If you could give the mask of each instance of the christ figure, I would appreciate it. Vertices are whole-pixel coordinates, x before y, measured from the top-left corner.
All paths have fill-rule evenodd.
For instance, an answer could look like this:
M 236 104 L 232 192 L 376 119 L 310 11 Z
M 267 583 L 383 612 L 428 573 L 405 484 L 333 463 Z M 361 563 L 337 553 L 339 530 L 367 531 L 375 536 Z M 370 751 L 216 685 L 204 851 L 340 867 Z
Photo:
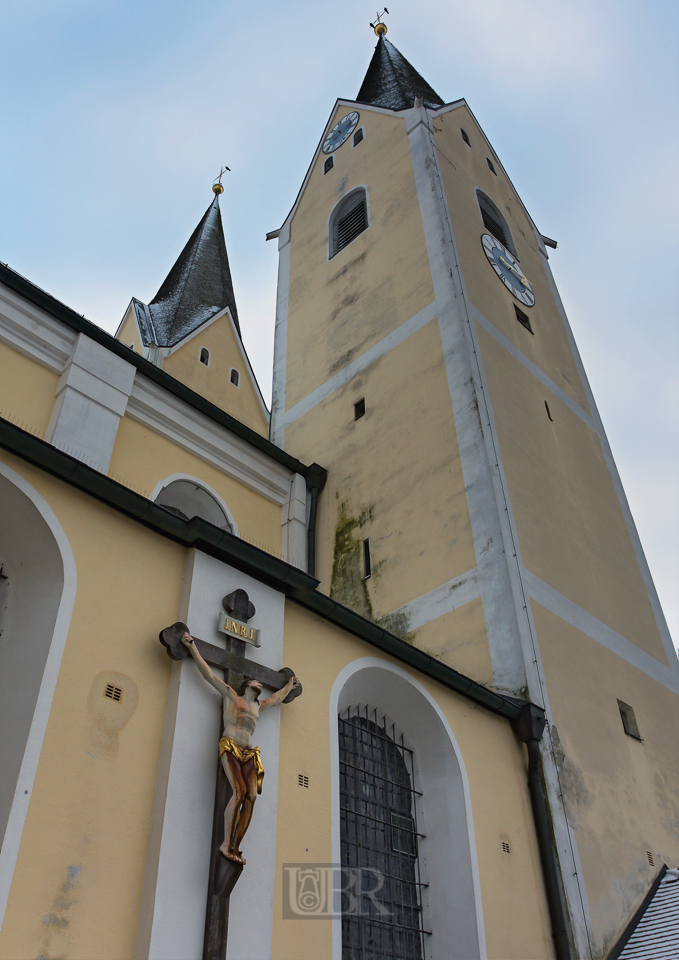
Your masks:
M 250 823 L 257 795 L 261 793 L 264 772 L 259 747 L 253 747 L 250 739 L 256 727 L 260 711 L 281 704 L 290 691 L 299 685 L 297 678 L 292 676 L 287 684 L 267 699 L 258 701 L 263 686 L 256 680 L 246 680 L 238 693 L 222 680 L 216 677 L 197 649 L 192 637 L 186 632 L 181 639 L 191 653 L 200 673 L 222 695 L 224 731 L 219 743 L 219 753 L 225 773 L 233 793 L 224 811 L 224 841 L 219 850 L 226 858 L 240 864 L 246 864 L 239 847 Z

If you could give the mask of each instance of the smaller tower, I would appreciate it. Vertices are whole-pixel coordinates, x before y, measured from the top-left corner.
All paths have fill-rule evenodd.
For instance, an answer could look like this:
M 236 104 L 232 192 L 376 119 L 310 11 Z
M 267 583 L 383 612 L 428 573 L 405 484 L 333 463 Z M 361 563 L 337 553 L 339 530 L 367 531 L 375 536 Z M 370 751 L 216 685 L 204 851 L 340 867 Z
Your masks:
M 219 182 L 213 185 L 214 198 L 153 299 L 147 304 L 133 297 L 116 334 L 116 338 L 213 403 L 264 436 L 268 434 L 268 412 L 243 345 L 222 223 L 219 199 L 225 188 Z

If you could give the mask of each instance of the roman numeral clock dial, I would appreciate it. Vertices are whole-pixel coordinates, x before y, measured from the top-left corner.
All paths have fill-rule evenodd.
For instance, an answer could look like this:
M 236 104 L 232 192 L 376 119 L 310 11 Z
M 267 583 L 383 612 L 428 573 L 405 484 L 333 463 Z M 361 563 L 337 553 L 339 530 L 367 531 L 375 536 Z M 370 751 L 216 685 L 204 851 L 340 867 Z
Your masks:
M 323 143 L 322 148 L 323 153 L 328 154 L 333 152 L 347 140 L 354 130 L 359 120 L 359 112 L 353 111 L 344 116 L 332 129 Z
M 499 240 L 488 234 L 481 237 L 483 247 L 487 257 L 496 274 L 511 293 L 527 307 L 532 307 L 535 302 L 535 295 L 528 281 L 515 258 Z

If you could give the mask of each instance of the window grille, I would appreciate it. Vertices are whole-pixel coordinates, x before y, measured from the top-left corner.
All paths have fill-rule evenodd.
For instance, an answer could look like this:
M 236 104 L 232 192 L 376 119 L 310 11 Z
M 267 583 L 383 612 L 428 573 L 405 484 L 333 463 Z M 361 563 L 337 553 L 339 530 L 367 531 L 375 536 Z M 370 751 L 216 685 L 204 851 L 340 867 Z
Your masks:
M 122 689 L 112 684 L 108 684 L 105 689 L 104 696 L 118 702 L 121 700 L 122 694 Z
M 481 211 L 484 225 L 488 232 L 498 239 L 505 247 L 508 247 L 507 239 L 505 231 L 502 225 L 486 210 L 482 208 Z
M 349 887 L 350 878 L 345 878 L 344 887 L 353 893 L 342 905 L 342 960 L 424 960 L 424 930 L 421 899 L 421 882 L 418 857 L 418 833 L 415 800 L 420 794 L 413 788 L 414 757 L 390 722 L 370 707 L 349 707 L 339 718 L 341 850 L 342 870 L 357 870 L 354 886 Z
M 367 229 L 368 225 L 366 196 L 364 190 L 360 190 L 348 197 L 345 205 L 340 206 L 333 221 L 332 236 L 333 247 L 332 256 L 338 253 L 349 244 L 361 233 Z
M 498 240 L 518 259 L 517 252 L 514 245 L 508 225 L 503 215 L 493 201 L 485 194 L 477 190 L 477 198 L 484 226 L 487 232 L 493 236 Z

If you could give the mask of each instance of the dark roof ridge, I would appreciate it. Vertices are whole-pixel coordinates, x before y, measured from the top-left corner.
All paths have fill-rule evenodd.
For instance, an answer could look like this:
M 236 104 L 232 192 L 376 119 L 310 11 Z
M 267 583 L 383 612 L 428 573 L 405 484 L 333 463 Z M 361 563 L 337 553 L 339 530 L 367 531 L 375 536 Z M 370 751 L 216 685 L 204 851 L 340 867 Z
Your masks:
M 300 461 L 243 423 L 221 409 L 165 372 L 102 329 L 34 284 L 5 264 L 0 263 L 0 281 L 15 292 L 70 328 L 89 337 L 133 365 L 145 376 L 212 420 L 246 441 L 292 471 L 306 477 L 311 468 Z

